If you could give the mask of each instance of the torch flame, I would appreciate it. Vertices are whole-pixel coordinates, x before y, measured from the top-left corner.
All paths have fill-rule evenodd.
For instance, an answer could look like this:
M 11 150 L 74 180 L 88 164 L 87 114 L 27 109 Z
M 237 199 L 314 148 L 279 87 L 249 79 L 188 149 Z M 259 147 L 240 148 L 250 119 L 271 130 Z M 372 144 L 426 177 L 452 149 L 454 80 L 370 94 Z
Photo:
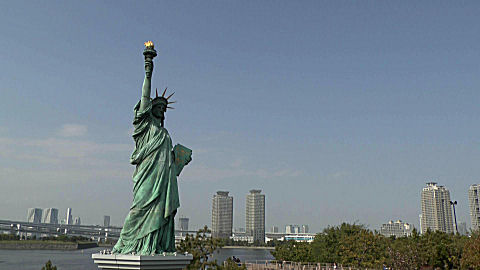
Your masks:
M 148 48 L 153 48 L 154 46 L 153 42 L 152 41 L 148 41 L 144 43 L 145 47 Z

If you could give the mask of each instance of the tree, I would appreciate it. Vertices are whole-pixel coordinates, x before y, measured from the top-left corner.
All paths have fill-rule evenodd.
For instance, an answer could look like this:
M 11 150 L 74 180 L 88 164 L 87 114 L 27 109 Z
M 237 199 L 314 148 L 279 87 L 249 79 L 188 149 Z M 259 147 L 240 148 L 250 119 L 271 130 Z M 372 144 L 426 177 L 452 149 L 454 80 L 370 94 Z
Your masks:
M 219 239 L 213 238 L 207 235 L 211 233 L 211 232 L 206 225 L 204 228 L 199 230 L 194 237 L 189 234 L 186 235 L 185 240 L 181 241 L 178 247 L 178 252 L 187 252 L 193 255 L 193 259 L 191 263 L 187 268 L 190 269 L 219 269 L 220 267 L 216 260 L 210 261 L 208 260 L 211 255 L 222 246 L 222 241 Z
M 246 266 L 244 265 L 238 265 L 238 263 L 233 261 L 232 258 L 228 258 L 224 263 L 225 264 L 221 267 L 219 267 L 219 269 L 226 270 L 246 270 Z
M 391 238 L 389 244 L 387 248 L 388 256 L 388 260 L 387 264 L 393 269 L 420 269 L 421 266 L 426 265 L 426 261 L 421 255 L 420 248 L 419 237 L 418 233 L 414 230 L 411 237 Z
M 54 267 L 52 263 L 49 259 L 44 267 L 43 266 L 41 270 L 57 270 L 57 268 L 55 265 Z
M 438 231 L 433 232 L 429 230 L 420 237 L 420 246 L 419 253 L 424 264 L 435 267 L 436 268 L 445 269 L 460 268 L 460 261 L 462 254 L 465 237 L 446 233 Z
M 305 243 L 297 242 L 293 240 L 289 240 L 282 243 L 278 243 L 275 247 L 275 249 L 272 253 L 276 260 L 282 261 L 305 262 L 316 262 L 312 252 L 312 247 L 310 243 Z
M 461 265 L 462 269 L 480 269 L 480 233 L 476 231 L 471 237 L 465 241 L 465 244 L 461 260 Z
M 339 247 L 340 263 L 344 265 L 352 265 L 361 268 L 380 268 L 387 260 L 387 241 L 384 236 L 372 233 L 372 231 L 362 228 L 355 233 L 346 236 L 342 238 Z
M 360 267 L 367 267 L 380 266 L 386 261 L 387 255 L 386 251 L 387 241 L 384 237 L 374 233 L 367 229 L 364 225 L 343 223 L 339 226 L 329 227 L 325 229 L 322 233 L 317 234 L 312 244 L 313 256 L 316 262 L 327 263 L 340 263 L 344 265 L 354 265 Z

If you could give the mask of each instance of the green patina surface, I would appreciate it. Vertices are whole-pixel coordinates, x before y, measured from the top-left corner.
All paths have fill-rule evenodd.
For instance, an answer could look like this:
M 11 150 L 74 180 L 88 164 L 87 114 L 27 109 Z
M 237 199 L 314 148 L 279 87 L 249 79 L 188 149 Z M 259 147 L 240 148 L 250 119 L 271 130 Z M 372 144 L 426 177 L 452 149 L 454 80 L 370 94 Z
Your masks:
M 133 138 L 135 142 L 135 148 L 130 160 L 131 164 L 137 165 L 133 176 L 134 187 L 133 192 L 133 203 L 127 216 L 119 240 L 113 249 L 114 253 L 126 254 L 133 253 L 143 255 L 156 254 L 175 251 L 174 220 L 177 209 L 180 205 L 178 191 L 177 178 L 184 166 L 190 162 L 192 151 L 184 146 L 178 145 L 173 148 L 171 139 L 168 132 L 163 126 L 166 99 L 162 97 L 151 100 L 150 95 L 151 76 L 153 69 L 153 57 L 145 55 L 145 63 L 146 74 L 142 92 L 142 98 L 134 108 L 134 129 Z M 154 102 L 159 98 L 161 102 Z

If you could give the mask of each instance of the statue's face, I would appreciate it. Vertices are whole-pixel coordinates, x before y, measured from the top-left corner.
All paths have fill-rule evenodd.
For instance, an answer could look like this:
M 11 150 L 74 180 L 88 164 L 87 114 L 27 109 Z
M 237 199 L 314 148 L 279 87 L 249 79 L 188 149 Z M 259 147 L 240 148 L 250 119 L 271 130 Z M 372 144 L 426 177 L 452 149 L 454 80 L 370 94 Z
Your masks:
M 152 113 L 154 117 L 161 119 L 164 119 L 164 110 L 163 105 L 155 105 L 152 109 Z

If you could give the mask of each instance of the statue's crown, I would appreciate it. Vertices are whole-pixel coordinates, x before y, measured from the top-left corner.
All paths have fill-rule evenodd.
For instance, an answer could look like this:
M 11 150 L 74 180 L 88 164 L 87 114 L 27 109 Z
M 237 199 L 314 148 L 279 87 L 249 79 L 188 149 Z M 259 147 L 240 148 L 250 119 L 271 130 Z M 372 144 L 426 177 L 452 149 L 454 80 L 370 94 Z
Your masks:
M 169 101 L 169 97 L 170 98 L 175 94 L 173 93 L 171 94 L 167 97 L 165 97 L 165 94 L 167 90 L 167 88 L 165 88 L 165 89 L 161 96 L 158 95 L 158 91 L 156 88 L 156 96 L 152 101 L 152 106 L 159 105 L 163 107 L 165 112 L 167 108 L 171 109 L 175 109 L 174 108 L 169 106 L 167 105 L 177 102 L 175 101 Z

